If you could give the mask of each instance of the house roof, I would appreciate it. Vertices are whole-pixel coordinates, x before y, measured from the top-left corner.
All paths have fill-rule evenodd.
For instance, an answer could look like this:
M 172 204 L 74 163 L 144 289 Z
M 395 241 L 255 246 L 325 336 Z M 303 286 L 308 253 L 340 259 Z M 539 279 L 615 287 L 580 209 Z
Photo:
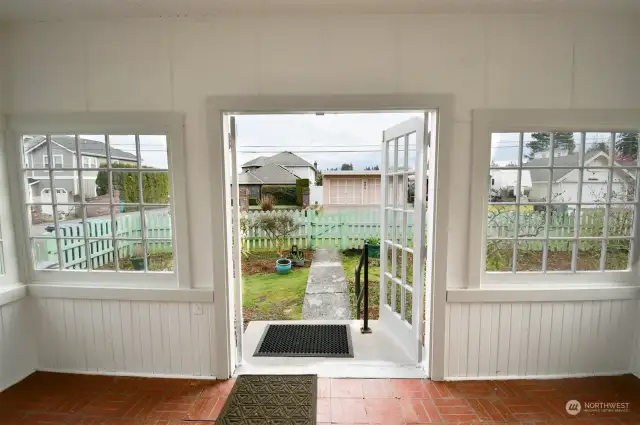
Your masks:
M 260 167 L 264 166 L 269 163 L 273 163 L 277 164 L 281 166 L 293 166 L 310 167 L 315 170 L 314 166 L 298 156 L 288 151 L 284 151 L 270 157 L 261 156 L 245 163 L 241 166 L 242 168 L 251 167 Z
M 282 166 L 274 163 L 267 163 L 267 164 L 257 169 L 238 174 L 239 184 L 277 184 L 282 185 L 291 184 L 295 185 L 296 181 L 299 177 Z
M 323 171 L 322 173 L 323 177 L 330 176 L 381 176 L 382 172 L 379 170 L 336 170 L 332 171 Z
M 256 158 L 243 164 L 241 167 L 260 167 L 265 165 L 267 158 L 263 156 L 260 156 Z
M 82 155 L 106 158 L 106 147 L 105 143 L 99 141 L 81 138 L 79 138 L 79 148 Z M 75 153 L 76 148 L 74 136 L 52 136 L 51 138 L 52 142 L 70 151 Z M 135 161 L 137 160 L 137 156 L 133 154 L 126 152 L 116 148 L 110 147 L 110 155 L 112 159 L 117 159 Z M 35 149 L 46 141 L 46 136 L 39 136 L 24 142 L 25 150 L 25 154 Z
M 554 157 L 554 167 L 568 167 L 570 168 L 553 168 L 553 181 L 557 181 L 574 170 L 571 167 L 578 167 L 579 161 L 579 153 L 575 153 L 564 156 Z M 531 181 L 536 182 L 548 181 L 548 171 L 544 169 L 530 169 Z M 544 158 L 540 159 L 533 159 L 524 164 L 527 167 L 541 167 L 548 166 L 549 162 L 549 158 Z M 585 153 L 584 160 L 585 164 L 586 164 L 597 156 L 604 155 L 608 159 L 608 155 L 604 152 L 600 150 L 593 150 Z
M 259 185 L 263 183 L 262 180 L 259 179 L 250 172 L 244 172 L 238 174 L 238 184 L 243 185 L 250 185 L 255 184 Z

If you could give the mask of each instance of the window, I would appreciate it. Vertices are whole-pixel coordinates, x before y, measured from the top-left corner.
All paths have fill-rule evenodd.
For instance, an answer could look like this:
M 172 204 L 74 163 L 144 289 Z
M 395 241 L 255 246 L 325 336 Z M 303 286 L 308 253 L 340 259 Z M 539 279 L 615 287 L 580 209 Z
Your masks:
M 484 269 L 488 274 L 501 273 L 563 273 L 629 271 L 633 264 L 638 195 L 638 132 L 587 132 L 583 131 L 551 132 L 542 128 L 539 132 L 491 133 L 491 157 L 485 180 L 489 182 L 485 225 Z
M 83 156 L 82 159 L 82 167 L 85 168 L 97 168 L 99 167 L 98 160 L 97 158 L 93 157 Z
M 54 161 L 54 168 L 63 168 L 64 164 L 63 159 L 63 155 L 53 155 Z M 49 168 L 49 157 L 47 154 L 43 155 L 43 167 L 45 168 Z M 28 168 L 28 161 L 29 160 L 25 159 L 25 163 Z
M 25 190 L 28 189 L 27 177 L 35 168 L 41 171 L 34 194 L 41 194 L 30 199 L 25 192 L 25 211 L 33 270 L 37 272 L 65 271 L 103 273 L 171 275 L 175 273 L 174 254 L 174 233 L 170 203 L 172 188 L 169 164 L 167 135 L 75 134 L 45 134 L 34 136 L 21 136 L 23 158 L 36 149 L 45 151 L 42 166 L 29 168 L 25 161 L 21 161 Z M 61 155 L 53 155 L 53 165 L 48 161 L 53 147 L 66 150 L 83 161 L 72 168 L 65 167 Z M 98 158 L 104 158 L 104 167 L 89 174 L 86 168 L 98 168 Z M 91 152 L 95 157 L 82 156 L 81 153 Z M 95 197 L 86 196 L 88 192 L 97 193 Z

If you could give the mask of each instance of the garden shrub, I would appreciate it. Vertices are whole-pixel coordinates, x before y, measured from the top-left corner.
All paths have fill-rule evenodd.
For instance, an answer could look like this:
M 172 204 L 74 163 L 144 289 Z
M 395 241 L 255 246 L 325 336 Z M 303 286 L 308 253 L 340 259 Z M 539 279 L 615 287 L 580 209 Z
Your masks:
M 266 214 L 260 214 L 255 219 L 255 226 L 265 232 L 269 238 L 273 246 L 281 257 L 283 254 L 285 245 L 290 237 L 301 227 L 301 225 L 292 212 L 282 211 L 270 212 Z
M 269 195 L 273 196 L 276 201 L 281 205 L 296 205 L 297 200 L 296 187 L 292 185 L 287 186 L 285 185 L 264 185 L 262 188 L 262 195 Z
M 269 211 L 273 210 L 276 203 L 276 202 L 273 196 L 269 195 L 263 195 L 261 199 L 260 208 L 261 206 L 262 211 Z
M 305 190 L 309 190 L 310 183 L 309 179 L 297 179 L 296 182 L 296 199 L 298 207 L 303 205 L 303 194 Z
M 148 172 L 142 174 L 142 186 L 144 202 L 150 203 L 167 204 L 169 199 L 169 177 L 167 172 Z M 143 202 L 139 198 L 139 173 L 135 171 L 124 171 L 114 171 L 112 177 L 113 189 L 119 191 L 121 201 L 127 203 L 134 203 Z M 99 196 L 108 194 L 108 171 L 100 170 L 96 178 L 97 194 Z M 136 168 L 136 165 L 125 163 L 116 162 L 112 164 L 112 168 Z M 106 168 L 106 164 L 101 164 L 100 168 Z M 142 166 L 152 171 L 154 168 Z

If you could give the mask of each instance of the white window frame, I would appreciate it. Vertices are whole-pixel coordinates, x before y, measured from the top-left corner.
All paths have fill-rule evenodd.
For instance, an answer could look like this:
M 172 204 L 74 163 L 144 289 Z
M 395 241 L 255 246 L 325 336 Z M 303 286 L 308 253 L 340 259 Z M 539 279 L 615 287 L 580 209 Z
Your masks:
M 545 131 L 554 132 L 572 131 L 579 132 L 605 132 L 640 131 L 640 110 L 626 109 L 593 109 L 585 110 L 521 109 L 519 110 L 477 110 L 473 112 L 472 133 L 473 159 L 471 181 L 470 235 L 468 255 L 468 288 L 505 289 L 530 288 L 534 285 L 539 288 L 547 287 L 557 289 L 595 285 L 614 286 L 638 285 L 639 269 L 638 256 L 640 205 L 638 193 L 635 205 L 636 211 L 633 234 L 634 242 L 631 255 L 632 263 L 628 271 L 550 271 L 545 273 L 537 272 L 485 272 L 486 250 L 486 240 L 488 197 L 487 182 L 491 158 L 491 133 L 524 133 Z
M 174 113 L 74 113 L 72 114 L 20 114 L 9 116 L 7 138 L 8 155 L 15 159 L 9 169 L 10 175 L 17 176 L 18 185 L 11 186 L 11 197 L 20 202 L 12 202 L 12 211 L 16 225 L 16 237 L 21 249 L 19 259 L 21 267 L 25 272 L 27 283 L 39 285 L 60 285 L 84 287 L 91 286 L 150 288 L 192 288 L 189 260 L 188 221 L 187 215 L 184 143 L 183 139 L 184 127 L 182 114 Z M 35 270 L 27 219 L 23 210 L 26 203 L 26 197 L 24 173 L 21 166 L 21 136 L 25 134 L 74 134 L 137 135 L 162 134 L 167 136 L 168 165 L 171 183 L 170 192 L 170 213 L 173 231 L 172 238 L 174 254 L 174 273 L 134 272 L 123 271 L 113 272 L 93 271 Z
M 54 164 L 53 163 L 53 168 L 64 168 L 64 158 L 62 154 L 53 154 Z M 47 154 L 43 154 L 43 167 L 44 169 L 48 169 L 49 165 L 49 161 L 48 160 L 49 156 Z M 57 167 L 56 158 L 60 158 L 60 164 L 59 162 L 60 167 Z
M 10 172 L 8 168 L 11 162 L 6 139 L 2 136 L 5 129 L 5 122 L 2 116 L 0 116 L 0 261 L 3 265 L 0 271 L 0 306 L 14 299 L 4 296 L 5 290 L 14 288 L 19 282 L 19 272 L 17 266 L 16 250 L 14 240 L 11 205 L 9 192 Z

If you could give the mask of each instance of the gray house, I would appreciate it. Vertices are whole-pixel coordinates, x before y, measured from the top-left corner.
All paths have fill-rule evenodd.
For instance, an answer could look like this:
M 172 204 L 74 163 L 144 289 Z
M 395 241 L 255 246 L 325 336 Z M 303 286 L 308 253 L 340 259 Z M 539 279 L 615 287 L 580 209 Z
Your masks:
M 287 185 L 296 186 L 296 179 L 309 179 L 311 185 L 315 185 L 316 171 L 316 164 L 313 165 L 293 153 L 285 151 L 269 157 L 261 156 L 245 163 L 241 167 L 243 172 L 238 174 L 238 180 L 240 188 L 247 188 L 249 191 L 249 198 L 260 198 L 262 185 Z
M 45 136 L 39 136 L 23 141 L 23 157 L 25 167 L 43 170 L 31 170 L 27 172 L 27 200 L 34 202 L 50 202 L 52 189 L 48 170 L 50 161 L 53 168 L 82 168 L 82 183 L 83 197 L 88 198 L 96 196 L 96 179 L 100 165 L 106 162 L 106 146 L 104 142 L 87 139 L 79 139 L 78 147 L 80 151 L 80 160 L 77 153 L 75 137 L 69 136 L 51 136 L 51 157 L 50 159 Z M 54 171 L 54 178 L 56 194 L 59 204 L 66 201 L 70 203 L 74 202 L 74 197 L 80 195 L 79 175 L 77 171 L 67 170 Z M 137 155 L 111 147 L 110 152 L 112 162 L 119 162 L 137 164 Z

